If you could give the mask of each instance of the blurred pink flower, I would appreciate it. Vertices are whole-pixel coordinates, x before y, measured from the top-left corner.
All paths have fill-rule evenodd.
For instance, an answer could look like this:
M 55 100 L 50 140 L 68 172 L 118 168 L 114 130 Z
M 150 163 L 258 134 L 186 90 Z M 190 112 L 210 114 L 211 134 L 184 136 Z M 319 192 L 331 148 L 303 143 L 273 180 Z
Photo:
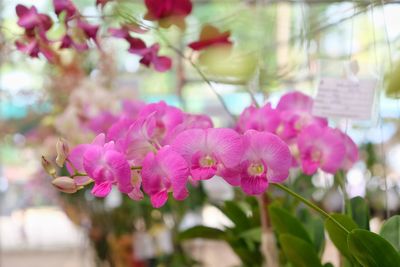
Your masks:
M 295 137 L 300 133 L 302 129 L 312 124 L 316 124 L 322 127 L 326 127 L 328 123 L 325 118 L 317 117 L 312 115 L 313 102 L 312 98 L 302 93 L 298 92 L 291 92 L 282 96 L 276 108 L 276 109 L 280 114 L 280 118 L 281 122 L 277 128 L 275 133 L 285 140 Z
M 234 168 L 241 161 L 243 150 L 242 137 L 234 130 L 226 128 L 210 128 L 206 129 L 190 129 L 180 133 L 172 143 L 171 147 L 185 158 L 190 167 L 190 174 L 194 180 L 204 180 L 212 178 L 215 175 L 222 175 L 225 168 Z
M 159 21 L 161 26 L 167 27 L 172 24 L 181 25 L 184 18 L 191 13 L 192 9 L 192 5 L 191 0 L 145 0 L 145 4 L 147 9 L 147 12 L 144 17 L 147 20 L 155 21 Z
M 87 50 L 90 47 L 86 44 L 88 43 L 78 43 L 74 41 L 70 35 L 66 34 L 62 37 L 60 47 L 60 49 L 74 48 L 79 52 Z
M 168 147 L 163 147 L 155 154 L 150 151 L 143 161 L 142 170 L 142 178 L 143 190 L 150 196 L 152 205 L 157 208 L 163 206 L 166 202 L 168 198 L 168 192 L 172 191 L 174 199 L 183 200 L 188 196 L 188 192 L 186 186 L 188 180 L 189 172 L 188 166 L 185 160 L 179 154 Z
M 35 6 L 28 8 L 25 6 L 20 4 L 16 6 L 16 11 L 18 18 L 18 25 L 22 27 L 27 30 L 33 30 L 34 28 L 38 28 L 39 30 L 46 31 L 50 29 L 53 23 L 51 19 L 48 15 L 38 13 L 38 12 Z
M 189 114 L 185 113 L 183 118 L 183 122 L 181 123 L 175 127 L 170 131 L 168 133 L 165 137 L 164 142 L 165 144 L 169 144 L 175 139 L 178 134 L 186 130 L 190 129 L 194 129 L 198 128 L 203 129 L 211 128 L 214 126 L 210 117 L 206 115 L 201 115 Z
M 357 145 L 354 142 L 348 135 L 340 131 L 338 131 L 340 134 L 344 143 L 345 149 L 345 156 L 342 165 L 342 169 L 347 171 L 348 170 L 359 160 L 359 154 Z
M 83 20 L 79 19 L 77 22 L 77 26 L 82 30 L 87 38 L 92 40 L 97 44 L 95 45 L 99 45 L 98 42 L 97 36 L 99 29 L 99 25 L 94 25 L 87 22 Z
M 191 43 L 188 46 L 192 49 L 198 51 L 206 49 L 210 47 L 221 46 L 221 45 L 228 46 L 232 46 L 232 43 L 230 39 L 229 41 L 230 36 L 230 32 L 228 31 L 224 32 L 220 32 L 216 27 L 206 24 L 208 25 L 204 25 L 201 31 L 199 40 Z
M 155 121 L 154 136 L 158 142 L 162 143 L 165 137 L 177 126 L 183 122 L 184 117 L 184 113 L 179 109 L 175 107 L 168 105 L 163 101 L 156 103 L 152 103 L 144 106 L 139 114 L 139 117 L 147 117 L 151 115 L 153 116 Z
M 315 173 L 320 167 L 323 171 L 334 174 L 339 170 L 342 165 L 346 151 L 345 145 L 340 133 L 332 128 L 324 127 L 314 124 L 304 129 L 300 134 L 297 141 L 299 150 L 302 169 L 305 174 L 310 175 Z
M 78 13 L 78 12 L 75 5 L 74 4 L 71 0 L 53 0 L 53 3 L 55 12 L 58 16 L 63 12 L 65 12 L 67 21 L 69 19 Z
M 125 126 L 130 122 L 128 121 L 124 122 L 120 122 L 116 128 L 111 128 L 109 132 L 109 139 L 116 138 L 116 147 L 121 153 L 125 154 L 130 164 L 134 166 L 140 166 L 145 156 L 151 151 L 155 151 L 155 147 L 153 143 L 154 138 L 154 134 L 156 122 L 154 116 L 153 115 L 146 117 L 142 117 L 137 120 L 133 123 L 126 130 Z M 121 129 L 122 134 L 118 135 L 117 129 Z
M 104 146 L 105 142 L 105 138 L 104 134 L 99 134 L 92 142 L 91 144 L 80 144 L 73 148 L 70 152 L 67 159 L 68 159 L 66 165 L 68 172 L 72 175 L 76 175 L 75 171 L 81 174 L 85 174 L 84 164 L 83 163 L 83 159 L 84 155 L 88 149 L 92 146 L 97 146 L 101 147 Z M 92 181 L 92 179 L 85 175 L 86 176 L 75 176 L 74 178 L 77 185 L 85 185 L 91 181 Z
M 160 72 L 164 72 L 172 68 L 172 61 L 169 57 L 163 56 L 159 56 L 158 53 L 160 47 L 159 44 L 153 44 L 152 46 L 142 50 L 137 53 L 142 56 L 140 63 L 148 67 L 150 67 L 150 65 L 153 65 L 155 69 L 156 70 Z M 132 51 L 131 49 L 128 51 Z
M 265 131 L 274 133 L 279 125 L 280 121 L 279 113 L 275 109 L 274 110 L 268 102 L 267 104 L 260 108 L 254 107 L 256 106 L 251 106 L 245 109 L 241 114 L 237 123 L 236 129 L 240 132 L 243 133 L 249 130 Z
M 54 53 L 45 45 L 41 45 L 39 41 L 35 38 L 28 38 L 24 40 L 18 40 L 14 43 L 19 51 L 28 55 L 33 58 L 38 58 L 41 53 L 47 60 L 51 62 L 54 61 Z

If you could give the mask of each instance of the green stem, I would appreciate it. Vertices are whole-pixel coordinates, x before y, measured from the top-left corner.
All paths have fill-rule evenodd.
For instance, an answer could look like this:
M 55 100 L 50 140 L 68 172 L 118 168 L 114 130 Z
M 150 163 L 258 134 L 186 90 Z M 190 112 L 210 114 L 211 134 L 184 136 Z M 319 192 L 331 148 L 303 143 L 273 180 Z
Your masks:
M 313 209 L 321 215 L 327 219 L 329 219 L 334 223 L 340 228 L 348 234 L 350 233 L 347 229 L 334 218 L 329 214 L 325 211 L 310 201 L 293 191 L 287 187 L 281 184 L 275 183 L 273 183 L 271 184 L 286 192 L 302 202 L 309 207 Z
M 76 177 L 80 176 L 78 177 L 83 176 L 81 177 L 85 176 L 89 176 L 87 174 L 83 173 L 76 172 L 70 177 L 72 178 Z
M 350 200 L 346 190 L 344 174 L 343 171 L 339 171 L 336 175 L 336 178 L 340 188 L 342 190 L 344 202 L 345 204 L 345 209 L 344 207 L 345 212 L 344 213 L 351 217 L 352 217 L 352 209 Z

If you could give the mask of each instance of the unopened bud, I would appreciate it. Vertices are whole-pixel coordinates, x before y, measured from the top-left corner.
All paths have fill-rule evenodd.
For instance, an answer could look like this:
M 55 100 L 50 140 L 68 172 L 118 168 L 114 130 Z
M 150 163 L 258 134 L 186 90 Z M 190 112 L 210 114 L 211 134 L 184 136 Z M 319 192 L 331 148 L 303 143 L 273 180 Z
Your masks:
M 66 160 L 68 156 L 69 151 L 69 147 L 65 139 L 61 138 L 57 141 L 56 146 L 57 155 L 56 159 L 56 163 L 59 167 L 63 167 Z
M 53 165 L 53 164 L 48 161 L 43 155 L 42 157 L 42 161 L 41 159 L 42 166 L 46 172 L 48 174 L 53 177 L 57 176 L 56 175 L 56 170 Z
M 73 193 L 77 192 L 79 188 L 76 184 L 74 180 L 71 177 L 63 176 L 62 177 L 58 177 L 56 178 L 52 181 L 52 185 L 56 187 L 59 191 L 66 193 Z

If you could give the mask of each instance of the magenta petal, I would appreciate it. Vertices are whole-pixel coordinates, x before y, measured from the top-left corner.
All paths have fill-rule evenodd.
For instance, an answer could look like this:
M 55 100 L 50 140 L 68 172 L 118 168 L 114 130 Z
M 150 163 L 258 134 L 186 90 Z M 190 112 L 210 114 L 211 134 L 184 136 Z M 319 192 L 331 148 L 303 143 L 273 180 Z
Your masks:
M 248 160 L 252 162 L 257 162 L 261 160 L 266 164 L 268 169 L 272 169 L 278 173 L 288 173 L 289 169 L 291 165 L 291 154 L 289 149 L 285 142 L 284 142 L 277 136 L 273 134 L 266 132 L 259 132 L 250 130 L 245 133 L 244 138 L 244 145 L 247 149 L 244 157 Z
M 239 164 L 242 158 L 244 150 L 242 137 L 235 131 L 231 129 L 225 128 L 210 128 L 203 131 L 207 131 L 207 149 L 212 152 L 225 167 L 230 168 L 234 167 Z
M 105 197 L 110 193 L 112 188 L 112 184 L 108 182 L 106 182 L 99 184 L 95 184 L 91 192 L 92 192 L 93 195 L 97 197 Z
M 232 169 L 227 169 L 225 168 L 219 171 L 218 174 L 220 176 L 229 184 L 233 186 L 240 186 L 241 182 L 241 171 L 240 167 Z
M 180 201 L 184 200 L 188 197 L 189 193 L 187 189 L 185 188 L 180 191 L 173 191 L 173 196 L 176 200 Z
M 206 151 L 206 131 L 202 129 L 189 129 L 177 135 L 177 136 L 171 145 L 171 148 L 176 151 L 185 158 L 187 162 L 191 162 L 194 155 L 199 151 Z
M 319 166 L 319 162 L 314 162 L 310 160 L 307 158 L 303 159 L 302 159 L 301 163 L 303 172 L 307 175 L 311 175 L 315 173 L 318 170 Z
M 342 168 L 345 170 L 349 170 L 354 164 L 354 163 L 358 161 L 359 157 L 358 147 L 357 146 L 354 142 L 347 134 L 341 133 L 342 139 L 343 139 L 346 150 L 346 155 L 344 160 L 342 164 Z
M 292 92 L 288 93 L 281 97 L 281 98 L 277 106 L 278 111 L 279 110 L 298 110 L 311 112 L 313 104 L 313 99 L 310 97 L 300 92 L 295 91 L 297 92 Z
M 241 182 L 241 186 L 243 190 L 246 194 L 253 195 L 258 195 L 264 193 L 268 187 L 268 182 L 266 178 L 261 176 L 248 176 L 246 177 L 242 177 Z
M 160 163 L 160 166 L 163 170 L 169 179 L 170 179 L 172 188 L 174 192 L 180 192 L 186 189 L 186 185 L 188 180 L 189 173 L 189 169 L 187 164 L 185 160 L 179 154 L 174 151 L 169 147 L 165 147 L 158 151 L 157 157 Z
M 102 159 L 103 154 L 103 150 L 102 146 L 90 145 L 86 150 L 83 156 L 83 163 L 84 169 L 90 178 L 94 179 L 96 183 L 100 183 L 105 181 L 105 177 L 96 175 L 100 171 L 98 170 L 103 168 L 103 167 L 100 163 Z
M 346 149 L 343 140 L 338 132 L 330 128 L 326 128 L 324 134 L 321 138 L 322 145 L 321 146 L 321 150 L 323 154 L 321 161 L 321 169 L 329 173 L 333 174 L 337 172 L 340 168 L 345 158 Z
M 83 156 L 86 151 L 90 146 L 91 145 L 85 144 L 81 144 L 72 149 L 68 156 L 68 159 L 79 172 L 82 173 L 84 172 L 83 161 Z M 68 172 L 72 175 L 74 174 L 74 170 L 70 164 L 71 163 L 67 162 L 66 165 Z
M 191 169 L 190 172 L 193 179 L 194 180 L 206 180 L 211 178 L 215 175 L 217 171 L 215 167 L 210 167 L 206 168 L 198 167 L 200 168 Z
M 29 10 L 26 6 L 19 4 L 16 7 L 16 12 L 18 17 L 21 17 L 25 15 L 29 12 Z
M 137 201 L 142 200 L 144 196 L 142 190 L 141 192 L 140 187 L 134 187 L 134 188 L 129 194 L 128 192 L 128 196 L 132 199 Z
M 150 196 L 151 202 L 153 207 L 158 208 L 162 207 L 166 202 L 168 199 L 168 194 L 166 190 L 164 190 Z
M 154 67 L 157 71 L 162 72 L 168 71 L 172 66 L 172 62 L 171 58 L 164 56 L 157 56 L 153 61 Z
M 110 150 L 112 151 L 106 151 L 104 155 L 104 159 L 109 168 L 110 169 L 111 169 L 116 180 L 118 187 L 119 190 L 123 193 L 127 193 L 127 194 L 131 192 L 133 188 L 131 182 L 131 172 L 130 167 L 124 155 L 116 151 Z

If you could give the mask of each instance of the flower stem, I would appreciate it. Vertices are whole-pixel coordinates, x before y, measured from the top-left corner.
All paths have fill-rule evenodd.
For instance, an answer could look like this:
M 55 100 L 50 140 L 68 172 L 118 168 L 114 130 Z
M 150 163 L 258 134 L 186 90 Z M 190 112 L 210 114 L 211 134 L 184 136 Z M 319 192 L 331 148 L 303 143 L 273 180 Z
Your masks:
M 324 218 L 329 219 L 334 223 L 340 228 L 348 234 L 350 233 L 344 226 L 329 214 L 325 211 L 310 201 L 293 191 L 287 187 L 281 184 L 275 183 L 270 183 L 273 185 L 286 192 L 305 204 L 306 205 L 314 210 L 324 217 Z

